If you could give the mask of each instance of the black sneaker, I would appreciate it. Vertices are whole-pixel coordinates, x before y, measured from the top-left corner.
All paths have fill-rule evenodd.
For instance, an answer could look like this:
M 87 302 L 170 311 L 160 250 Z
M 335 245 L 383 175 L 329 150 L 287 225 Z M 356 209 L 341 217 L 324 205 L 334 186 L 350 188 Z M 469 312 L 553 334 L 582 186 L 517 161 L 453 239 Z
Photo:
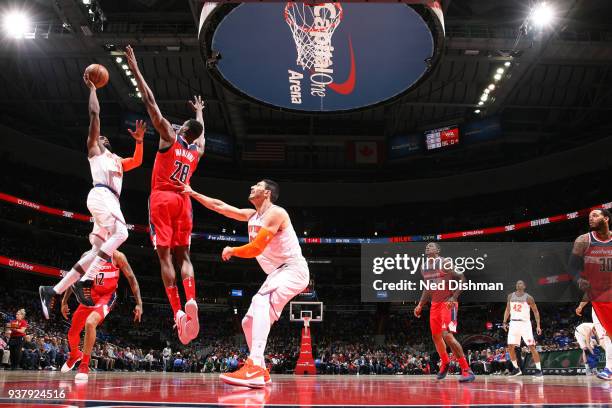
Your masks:
M 50 286 L 39 286 L 39 294 L 43 313 L 44 317 L 48 320 L 53 309 L 55 302 L 55 297 L 57 294 L 54 289 Z
M 437 380 L 441 380 L 445 378 L 447 375 L 449 367 L 449 364 L 445 364 L 440 367 L 440 371 L 436 374 L 438 375 L 436 376 Z
M 73 284 L 72 288 L 76 298 L 79 303 L 85 306 L 95 306 L 95 303 L 92 298 L 91 293 L 91 288 L 93 284 L 93 280 L 80 281 L 80 280 Z
M 462 371 L 461 376 L 458 381 L 461 383 L 466 383 L 475 381 L 475 377 L 476 378 L 472 371 L 468 369 L 469 370 L 466 370 Z
M 509 374 L 509 376 L 514 377 L 512 376 L 517 376 L 522 375 L 522 371 L 519 368 L 513 367 Z
M 533 374 L 535 377 L 539 377 L 539 378 L 543 377 L 543 373 L 542 370 L 540 370 L 536 369 L 535 373 Z

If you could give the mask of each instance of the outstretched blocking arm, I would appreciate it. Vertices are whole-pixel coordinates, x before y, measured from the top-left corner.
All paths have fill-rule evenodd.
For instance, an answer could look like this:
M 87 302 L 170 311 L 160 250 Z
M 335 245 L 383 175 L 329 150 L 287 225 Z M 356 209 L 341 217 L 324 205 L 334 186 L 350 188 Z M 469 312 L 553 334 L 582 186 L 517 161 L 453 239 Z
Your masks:
M 183 193 L 189 195 L 207 208 L 229 218 L 245 222 L 255 213 L 255 209 L 240 209 L 230 205 L 220 200 L 203 195 L 194 191 L 189 185 L 183 184 Z
M 136 124 L 136 128 L 133 132 L 130 128 L 128 131 L 135 140 L 136 144 L 134 153 L 132 157 L 122 159 L 121 161 L 124 172 L 127 172 L 138 167 L 142 164 L 143 156 L 143 143 L 144 135 L 146 131 L 146 122 L 137 119 Z
M 89 117 L 90 119 L 89 130 L 87 142 L 88 156 L 90 158 L 94 156 L 100 155 L 103 151 L 99 144 L 100 130 L 100 117 L 99 119 L 100 109 L 99 102 L 97 97 L 95 85 L 90 81 L 88 73 L 86 72 L 83 77 L 84 81 L 90 92 L 88 106 Z
M 144 79 L 139 69 L 134 52 L 131 46 L 128 45 L 125 50 L 125 53 L 128 64 L 134 75 L 142 95 L 142 99 L 154 126 L 160 135 L 160 149 L 170 146 L 176 140 L 176 135 L 170 123 L 163 116 L 156 102 L 152 91 Z
M 204 154 L 205 148 L 205 126 L 203 116 L 203 112 L 205 105 L 201 97 L 202 96 L 194 96 L 194 100 L 188 102 L 194 111 L 196 115 L 196 120 L 202 124 L 203 129 L 202 133 L 194 142 L 198 148 L 198 152 L 200 157 Z
M 118 251 L 115 251 L 114 258 L 115 262 L 122 272 L 128 281 L 129 284 L 136 301 L 136 305 L 134 309 L 134 321 L 141 322 L 142 308 L 142 301 L 138 283 L 136 278 L 130 265 L 127 260 L 126 256 L 122 253 Z

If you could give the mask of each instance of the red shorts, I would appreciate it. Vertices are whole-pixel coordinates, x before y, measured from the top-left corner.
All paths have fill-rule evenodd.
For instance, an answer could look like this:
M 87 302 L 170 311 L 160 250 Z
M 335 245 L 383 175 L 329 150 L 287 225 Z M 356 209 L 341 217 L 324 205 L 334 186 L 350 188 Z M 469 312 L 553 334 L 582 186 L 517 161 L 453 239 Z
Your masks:
M 95 306 L 85 306 L 80 304 L 72 317 L 72 321 L 71 326 L 80 331 L 84 328 L 88 316 L 93 312 L 98 313 L 102 319 L 99 324 L 101 324 L 114 305 L 116 298 L 116 291 L 105 295 L 99 296 L 92 292 L 92 297 L 96 304 Z
M 191 242 L 191 234 L 193 225 L 192 218 L 192 208 L 190 196 L 176 192 L 155 190 L 151 194 L 149 202 L 149 212 L 150 234 L 152 242 L 155 248 L 158 246 L 173 248 L 179 246 L 189 246 Z
M 450 308 L 448 307 L 447 302 L 431 302 L 430 319 L 430 326 L 432 334 L 439 334 L 445 331 L 456 333 L 457 329 L 457 302 Z
M 596 314 L 598 319 L 608 335 L 612 335 L 612 302 L 599 302 L 593 301 L 592 304 L 593 309 Z

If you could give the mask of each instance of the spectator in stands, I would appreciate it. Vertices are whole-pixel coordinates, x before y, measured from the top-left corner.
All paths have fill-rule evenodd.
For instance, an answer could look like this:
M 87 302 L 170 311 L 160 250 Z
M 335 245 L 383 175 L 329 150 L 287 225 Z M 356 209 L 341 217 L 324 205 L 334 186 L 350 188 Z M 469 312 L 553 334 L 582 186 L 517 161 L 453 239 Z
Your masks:
M 7 326 L 11 331 L 9 342 L 9 346 L 11 359 L 11 369 L 15 370 L 21 367 L 20 366 L 22 356 L 24 337 L 25 337 L 28 324 L 25 318 L 25 309 L 18 309 L 15 319 L 10 321 Z
M 173 371 L 176 372 L 182 372 L 183 370 L 183 360 L 180 352 L 177 352 L 173 363 Z
M 172 355 L 172 351 L 168 344 L 163 350 L 162 356 L 163 360 L 163 371 L 168 371 L 168 366 L 170 362 Z
M 0 335 L 0 368 L 4 368 L 5 366 L 9 364 L 10 354 L 8 343 L 10 336 L 10 330 L 6 329 L 4 333 Z

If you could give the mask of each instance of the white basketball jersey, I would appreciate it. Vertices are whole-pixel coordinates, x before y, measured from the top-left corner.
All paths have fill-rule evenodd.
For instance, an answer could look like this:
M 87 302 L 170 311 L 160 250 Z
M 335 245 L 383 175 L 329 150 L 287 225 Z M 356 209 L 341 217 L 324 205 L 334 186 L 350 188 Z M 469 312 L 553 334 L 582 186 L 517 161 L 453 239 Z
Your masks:
M 123 172 L 123 169 L 120 157 L 106 149 L 105 148 L 104 153 L 89 158 L 90 165 L 94 187 L 97 184 L 102 184 L 108 186 L 118 195 L 121 193 Z
M 256 259 L 266 274 L 269 274 L 275 270 L 283 264 L 292 263 L 296 261 L 304 260 L 297 236 L 290 222 L 283 230 L 279 230 L 269 242 L 262 253 Z M 248 224 L 249 242 L 255 239 L 262 225 L 263 214 L 256 213 L 248 220 Z
M 524 295 L 518 296 L 515 291 L 511 296 L 510 303 L 510 320 L 526 321 L 530 321 L 530 307 L 527 301 L 528 296 L 527 292 L 522 294 Z

